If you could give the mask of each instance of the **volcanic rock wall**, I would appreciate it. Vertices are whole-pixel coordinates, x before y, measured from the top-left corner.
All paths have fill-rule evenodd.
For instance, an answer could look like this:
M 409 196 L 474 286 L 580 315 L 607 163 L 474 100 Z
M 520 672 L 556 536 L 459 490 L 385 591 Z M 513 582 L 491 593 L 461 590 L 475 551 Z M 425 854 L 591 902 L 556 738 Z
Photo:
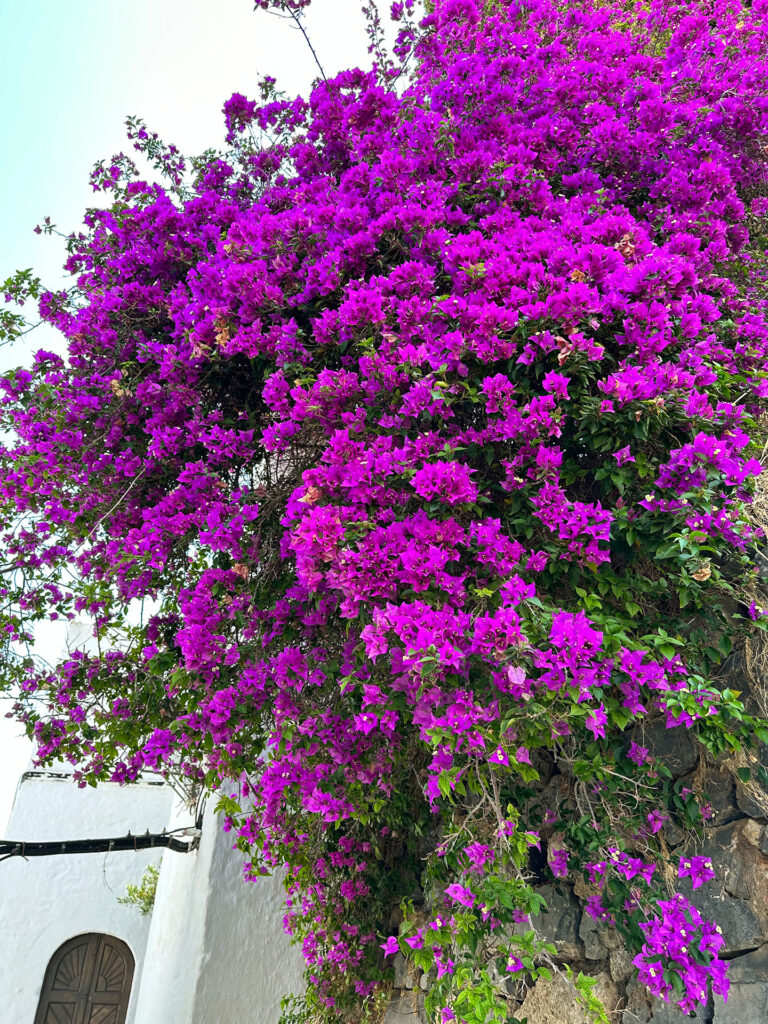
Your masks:
M 641 741 L 665 761 L 673 775 L 708 805 L 709 819 L 697 832 L 686 832 L 668 823 L 662 832 L 672 860 L 685 853 L 710 858 L 717 877 L 694 892 L 687 878 L 677 888 L 696 905 L 702 914 L 719 925 L 726 943 L 719 955 L 730 961 L 731 988 L 727 1003 L 718 995 L 693 1018 L 686 1018 L 676 1007 L 650 997 L 646 989 L 635 980 L 630 957 L 616 932 L 598 926 L 582 908 L 570 885 L 542 886 L 549 910 L 533 921 L 540 937 L 555 944 L 563 961 L 597 979 L 595 994 L 602 999 L 610 1020 L 616 1024 L 682 1024 L 687 1019 L 702 1024 L 768 1024 L 768 793 L 755 780 L 760 765 L 768 771 L 768 748 L 762 747 L 756 753 L 711 759 L 684 728 L 667 731 L 663 725 L 647 730 Z M 509 1010 L 517 1019 L 533 1024 L 585 1024 L 585 1016 L 566 977 L 555 975 L 551 982 L 539 981 L 525 992 L 521 1001 L 510 981 Z M 383 1024 L 414 1024 L 426 1022 L 423 999 L 431 980 L 410 970 L 401 954 L 396 954 L 394 994 Z M 726 673 L 732 686 L 744 694 L 749 712 L 766 716 L 765 696 L 753 654 L 748 649 L 731 658 Z

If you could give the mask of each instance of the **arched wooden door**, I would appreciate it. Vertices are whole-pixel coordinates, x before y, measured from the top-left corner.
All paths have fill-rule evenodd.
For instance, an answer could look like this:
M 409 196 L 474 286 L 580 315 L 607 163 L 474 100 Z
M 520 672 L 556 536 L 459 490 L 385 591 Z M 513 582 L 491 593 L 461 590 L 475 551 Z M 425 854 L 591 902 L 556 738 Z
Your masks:
M 125 1024 L 134 968 L 134 959 L 128 946 L 119 939 L 103 934 L 90 933 L 78 936 L 63 944 L 51 958 L 46 972 L 35 1024 Z

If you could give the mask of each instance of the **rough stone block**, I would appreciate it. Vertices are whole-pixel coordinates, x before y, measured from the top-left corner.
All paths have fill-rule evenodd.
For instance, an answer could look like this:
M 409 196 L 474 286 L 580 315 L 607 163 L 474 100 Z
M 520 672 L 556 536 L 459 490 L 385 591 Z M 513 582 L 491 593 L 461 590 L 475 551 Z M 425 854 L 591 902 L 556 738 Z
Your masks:
M 736 803 L 735 783 L 731 774 L 727 769 L 719 769 L 711 768 L 705 774 L 702 781 L 702 788 L 712 808 L 713 816 L 709 821 L 709 825 L 716 826 L 726 824 L 741 817 L 742 813 Z
M 387 1009 L 383 1024 L 418 1024 L 420 1007 L 417 993 L 413 991 L 399 993 L 394 996 Z
M 699 753 L 695 740 L 685 728 L 680 726 L 668 730 L 664 723 L 660 722 L 644 730 L 644 743 L 650 750 L 652 755 L 663 759 L 672 774 L 676 778 L 685 775 L 694 769 L 698 762 Z
M 579 927 L 580 911 L 576 900 L 567 892 L 557 892 L 553 886 L 545 886 L 538 890 L 547 902 L 548 910 L 532 920 L 539 937 L 556 945 L 561 956 L 565 959 L 580 959 L 583 953 L 579 937 Z
M 758 849 L 763 835 L 761 825 L 747 818 L 708 830 L 705 841 L 688 850 L 692 854 L 708 857 L 711 861 L 717 878 L 694 892 L 687 878 L 680 883 L 680 891 L 691 900 L 704 916 L 721 926 L 725 942 L 723 955 L 730 957 L 762 945 L 766 938 L 768 923 L 765 912 L 765 884 L 764 857 Z
M 577 1000 L 575 988 L 563 975 L 555 974 L 550 981 L 540 979 L 527 994 L 525 999 L 514 1015 L 519 1019 L 528 1019 L 529 1024 L 584 1024 L 584 1010 Z M 604 972 L 596 976 L 597 983 L 593 991 L 605 1006 L 609 1019 L 614 1020 L 616 1009 L 619 1003 L 619 992 L 607 973 Z
M 394 963 L 394 986 L 398 989 L 415 989 L 417 980 L 413 965 L 408 963 L 402 953 L 399 952 L 395 954 Z
M 611 950 L 609 960 L 609 968 L 611 977 L 615 983 L 623 983 L 632 975 L 635 969 L 632 963 L 632 959 L 629 953 L 625 947 L 620 945 L 616 948 Z
M 627 1003 L 621 1018 L 622 1024 L 686 1024 L 690 1021 L 694 1024 L 711 1024 L 711 1017 L 709 1011 L 706 1007 L 700 1008 L 697 1014 L 692 1017 L 685 1017 L 677 1006 L 651 996 L 645 987 L 635 980 L 627 986 Z
M 719 996 L 715 996 L 713 1024 L 764 1024 L 768 1019 L 768 982 L 763 983 L 737 983 L 732 985 L 726 1002 Z
M 578 935 L 584 947 L 584 955 L 587 960 L 604 960 L 609 953 L 601 940 L 601 932 L 595 922 L 586 912 L 582 914 Z
M 673 849 L 682 844 L 686 838 L 686 834 L 684 830 L 680 828 L 671 821 L 667 821 L 664 826 L 663 831 L 666 842 Z
M 651 1002 L 651 1016 L 648 1024 L 688 1024 L 692 1022 L 696 1024 L 709 1024 L 711 1018 L 706 1007 L 702 1007 L 693 1017 L 686 1017 L 677 1006 L 654 998 Z
M 622 1024 L 646 1024 L 650 1017 L 651 1009 L 650 1003 L 651 999 L 647 989 L 635 978 L 631 978 L 626 987 L 626 1003 L 621 1018 Z
M 768 1019 L 768 943 L 753 952 L 733 959 L 730 964 L 728 974 L 731 984 L 727 1002 L 720 997 L 715 997 L 713 1024 L 764 1024 Z
M 768 816 L 768 799 L 765 793 L 753 785 L 737 784 L 736 789 L 736 802 L 740 810 L 750 818 L 765 820 Z
M 741 983 L 768 983 L 768 943 L 750 953 L 732 959 L 729 966 L 728 976 L 732 984 Z
M 741 952 L 752 950 L 761 945 L 764 940 L 763 932 L 758 918 L 745 900 L 730 897 L 718 898 L 717 894 L 706 893 L 706 885 L 689 896 L 693 903 L 706 919 L 716 922 L 721 928 L 725 942 L 720 955 L 731 957 Z

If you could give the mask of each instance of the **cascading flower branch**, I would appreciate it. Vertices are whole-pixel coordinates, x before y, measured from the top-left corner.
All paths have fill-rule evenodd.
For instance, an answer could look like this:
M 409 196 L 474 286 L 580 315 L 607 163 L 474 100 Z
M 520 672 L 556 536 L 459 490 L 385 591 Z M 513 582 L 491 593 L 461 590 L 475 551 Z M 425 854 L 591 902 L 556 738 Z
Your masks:
M 622 934 L 650 991 L 689 1010 L 727 987 L 719 934 L 688 899 L 665 890 L 661 838 L 667 822 L 693 827 L 703 794 L 682 790 L 653 752 L 660 729 L 688 729 L 711 757 L 768 736 L 715 670 L 738 638 L 764 625 L 754 555 L 763 535 L 754 497 L 768 388 L 766 213 L 768 209 L 768 2 L 694 0 L 685 6 L 557 0 L 437 0 L 426 12 L 409 3 L 392 5 L 398 40 L 387 56 L 376 9 L 366 2 L 374 66 L 316 82 L 308 97 L 286 98 L 268 77 L 253 100 L 238 94 L 225 104 L 227 149 L 187 161 L 133 120 L 129 137 L 158 173 L 148 182 L 124 154 L 96 170 L 93 183 L 108 199 L 68 241 L 72 291 L 42 294 L 41 315 L 65 336 L 67 358 L 44 352 L 2 380 L 3 682 L 46 761 L 70 758 L 82 783 L 133 780 L 147 766 L 216 791 L 251 878 L 281 865 L 286 869 L 286 927 L 302 945 L 308 968 L 307 1020 L 360 1021 L 386 983 L 389 955 L 400 951 L 434 977 L 428 1003 L 435 1020 L 504 1021 L 514 1005 L 506 980 L 544 978 L 559 964 L 557 951 L 537 938 L 538 883 L 580 883 L 587 912 Z M 50 668 L 24 652 L 36 621 L 80 616 L 92 621 L 100 642 Z M 678 867 L 696 889 L 712 875 L 711 866 L 690 855 Z M 26 274 L 5 285 L 20 300 L 37 294 Z M 601 1013 L 586 983 L 579 982 L 589 1013 Z

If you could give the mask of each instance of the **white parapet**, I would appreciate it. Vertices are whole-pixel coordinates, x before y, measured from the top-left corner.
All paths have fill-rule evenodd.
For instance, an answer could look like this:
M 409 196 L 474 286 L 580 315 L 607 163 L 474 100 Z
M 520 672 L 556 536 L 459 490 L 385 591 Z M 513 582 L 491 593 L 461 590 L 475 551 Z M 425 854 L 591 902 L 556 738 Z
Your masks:
M 119 938 L 128 945 L 137 964 L 126 1024 L 134 1024 L 140 977 L 151 919 L 141 916 L 135 907 L 119 904 L 117 898 L 125 895 L 127 885 L 138 883 L 149 864 L 160 864 L 161 850 L 102 854 L 96 853 L 29 858 L 14 857 L 0 863 L 0 991 L 2 995 L 1 1021 L 5 1024 L 33 1024 L 44 977 L 50 959 L 62 944 L 78 935 L 95 932 Z M 7 830 L 7 838 L 23 841 L 46 841 L 124 836 L 129 832 L 162 831 L 168 821 L 173 793 L 161 782 L 146 780 L 124 788 L 110 783 L 94 788 L 79 789 L 66 772 L 29 772 L 21 777 Z
M 232 849 L 233 836 L 223 831 L 209 804 L 204 818 L 200 845 L 196 853 L 181 855 L 168 851 L 164 854 L 138 997 L 135 1024 L 159 1024 L 168 1020 L 176 1024 L 277 1024 L 281 996 L 303 991 L 303 961 L 299 950 L 291 945 L 281 926 L 284 912 L 282 884 L 277 876 L 246 883 L 242 878 L 243 854 Z M 188 824 L 188 812 L 181 809 L 169 827 Z

